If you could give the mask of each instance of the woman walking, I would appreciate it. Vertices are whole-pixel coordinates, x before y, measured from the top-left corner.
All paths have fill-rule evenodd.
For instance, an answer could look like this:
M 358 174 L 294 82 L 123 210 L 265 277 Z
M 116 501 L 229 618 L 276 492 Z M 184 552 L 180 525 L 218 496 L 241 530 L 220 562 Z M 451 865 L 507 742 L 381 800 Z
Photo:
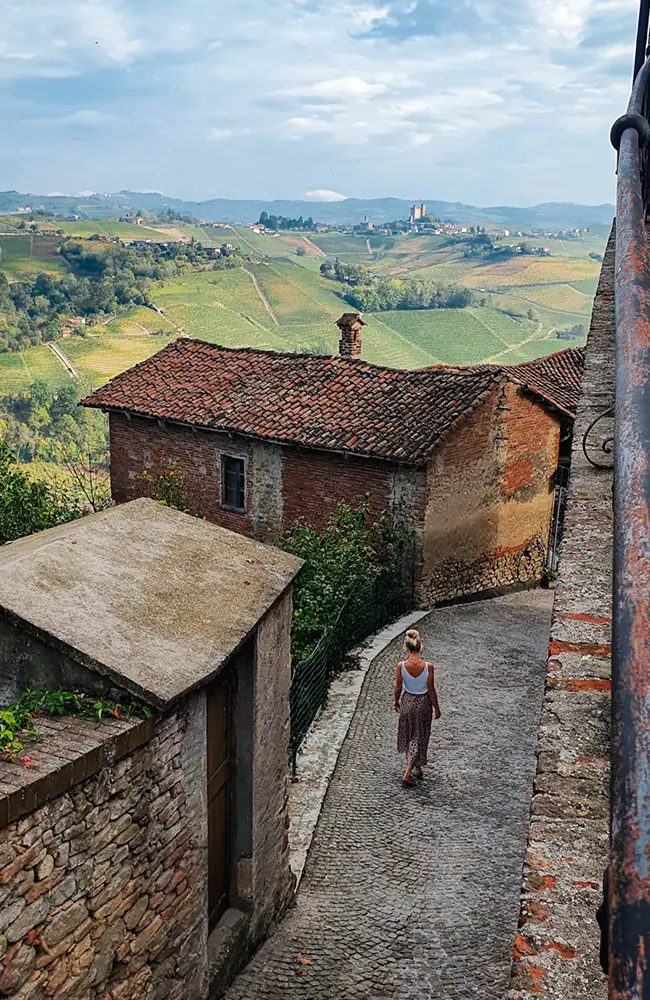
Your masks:
M 402 781 L 404 787 L 414 787 L 414 779 L 423 779 L 422 769 L 427 763 L 427 755 L 433 712 L 438 720 L 441 714 L 434 682 L 434 666 L 421 658 L 421 640 L 418 630 L 407 631 L 404 647 L 406 658 L 396 666 L 394 698 L 395 711 L 399 714 L 397 746 L 398 752 L 406 754 L 406 768 Z

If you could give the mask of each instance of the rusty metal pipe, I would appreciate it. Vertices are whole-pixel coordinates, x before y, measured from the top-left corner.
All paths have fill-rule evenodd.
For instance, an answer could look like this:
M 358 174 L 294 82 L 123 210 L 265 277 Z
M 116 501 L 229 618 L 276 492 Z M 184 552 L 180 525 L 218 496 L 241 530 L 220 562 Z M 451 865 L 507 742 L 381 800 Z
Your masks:
M 649 29 L 650 25 L 650 0 L 641 0 L 637 31 L 635 56 L 634 71 L 634 78 L 636 78 L 646 59 L 646 50 L 648 42 Z
M 614 507 L 614 611 L 613 616 L 611 853 L 609 911 L 609 1000 L 650 1000 L 650 477 L 650 292 L 640 136 L 636 128 L 628 127 L 620 137 L 617 194 L 615 298 L 616 310 L 616 389 Z M 650 63 L 645 63 L 637 74 L 629 111 L 640 115 L 650 77 Z

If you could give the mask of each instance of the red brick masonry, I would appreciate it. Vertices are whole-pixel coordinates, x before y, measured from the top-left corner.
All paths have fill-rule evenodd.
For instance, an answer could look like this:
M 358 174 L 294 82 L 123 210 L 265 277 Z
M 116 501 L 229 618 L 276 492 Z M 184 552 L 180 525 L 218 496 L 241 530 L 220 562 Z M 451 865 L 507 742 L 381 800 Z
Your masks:
M 570 488 L 550 643 L 545 697 L 541 723 L 528 849 L 525 862 L 519 932 L 515 940 L 510 998 L 520 1000 L 606 1000 L 607 986 L 599 965 L 599 930 L 594 916 L 601 900 L 602 879 L 608 853 L 610 666 L 611 634 L 612 472 L 592 468 L 582 453 L 582 435 L 592 420 L 612 405 L 614 396 L 613 246 L 611 239 L 603 265 L 588 342 L 582 399 L 577 410 Z M 612 426 L 601 426 L 601 437 L 592 442 L 595 451 Z

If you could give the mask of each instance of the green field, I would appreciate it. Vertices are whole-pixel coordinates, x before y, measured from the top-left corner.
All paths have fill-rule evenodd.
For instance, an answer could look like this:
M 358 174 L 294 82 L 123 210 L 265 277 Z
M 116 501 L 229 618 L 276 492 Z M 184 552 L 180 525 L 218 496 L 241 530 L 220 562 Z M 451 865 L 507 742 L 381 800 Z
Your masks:
M 144 225 L 137 226 L 127 223 L 121 223 L 111 220 L 80 221 L 68 222 L 56 220 L 53 224 L 69 236 L 87 238 L 95 234 L 102 234 L 123 239 L 142 239 L 160 240 L 164 237 L 159 230 L 150 228 Z
M 18 280 L 32 276 L 40 272 L 59 273 L 67 270 L 67 265 L 57 252 L 59 241 L 54 238 L 35 236 L 29 234 L 0 236 L 0 269 L 7 274 L 10 279 Z
M 175 331 L 174 327 L 169 320 L 152 309 L 143 306 L 130 308 L 122 312 L 99 328 L 108 333 L 132 334 L 136 335 L 146 333 L 154 334 L 164 332 L 174 335 Z
M 0 392 L 16 393 L 28 389 L 30 383 L 36 380 L 44 380 L 55 386 L 59 386 L 69 382 L 70 377 L 48 346 L 41 346 L 16 353 L 12 352 L 0 354 Z
M 551 248 L 551 257 L 514 257 L 500 261 L 465 258 L 458 244 L 444 245 L 445 238 L 431 236 L 369 237 L 355 237 L 338 233 L 307 234 L 314 246 L 299 258 L 294 250 L 305 241 L 300 235 L 285 233 L 272 237 L 254 233 L 243 227 L 218 229 L 183 226 L 167 228 L 167 239 L 192 238 L 217 245 L 228 241 L 241 248 L 246 258 L 244 269 L 191 272 L 152 288 L 152 300 L 158 309 L 139 307 L 122 311 L 86 336 L 63 339 L 59 345 L 84 381 L 95 386 L 145 358 L 182 333 L 231 347 L 250 346 L 264 349 L 336 353 L 339 335 L 335 320 L 351 307 L 340 297 L 341 286 L 318 273 L 324 257 L 366 264 L 380 277 L 403 276 L 471 287 L 486 303 L 461 310 L 392 311 L 366 315 L 362 338 L 364 359 L 383 365 L 408 368 L 440 363 L 472 364 L 485 361 L 520 362 L 584 342 L 600 266 L 588 254 L 604 252 L 604 239 L 536 241 Z M 42 270 L 62 270 L 65 264 L 57 253 L 57 239 L 25 235 L 0 237 L 0 267 L 12 280 Z M 32 380 L 42 377 L 56 387 L 71 377 L 48 346 L 0 356 L 0 390 L 12 392 L 27 388 Z M 164 232 L 111 221 L 56 224 L 81 236 L 103 231 L 116 236 L 160 239 Z M 573 341 L 558 340 L 556 331 L 582 325 L 583 337 Z
M 145 335 L 135 336 L 108 335 L 96 337 L 74 338 L 60 342 L 60 347 L 84 380 L 94 386 L 102 384 L 115 375 L 143 360 L 162 348 L 171 339 L 175 338 Z

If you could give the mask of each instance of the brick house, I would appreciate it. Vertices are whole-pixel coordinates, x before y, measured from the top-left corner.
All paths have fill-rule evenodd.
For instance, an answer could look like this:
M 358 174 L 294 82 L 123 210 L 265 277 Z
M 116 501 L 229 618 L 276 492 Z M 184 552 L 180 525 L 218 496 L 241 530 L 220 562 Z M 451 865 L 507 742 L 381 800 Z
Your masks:
M 202 1000 L 218 995 L 292 899 L 294 887 L 288 856 L 287 776 L 290 666 L 291 583 L 302 563 L 290 555 L 142 498 L 133 502 L 14 542 L 0 549 L 0 705 L 9 703 L 26 690 L 80 690 L 118 703 L 135 696 L 152 711 L 149 718 L 95 720 L 70 716 L 35 719 L 39 740 L 28 745 L 30 769 L 0 758 L 0 996 L 18 999 L 49 996 L 100 1000 Z
M 222 347 L 182 338 L 95 391 L 84 403 L 110 413 L 111 480 L 114 499 L 119 503 L 149 491 L 151 478 L 173 467 L 183 479 L 186 503 L 227 528 L 273 542 L 300 518 L 320 530 L 338 501 L 356 503 L 366 494 L 375 513 L 396 504 L 413 527 L 416 538 L 415 584 L 422 606 L 541 577 L 554 509 L 556 471 L 570 434 L 583 364 L 583 351 L 573 348 L 520 366 L 432 367 L 411 371 L 379 367 L 360 360 L 362 317 L 352 312 L 341 317 L 340 357 L 325 357 Z

